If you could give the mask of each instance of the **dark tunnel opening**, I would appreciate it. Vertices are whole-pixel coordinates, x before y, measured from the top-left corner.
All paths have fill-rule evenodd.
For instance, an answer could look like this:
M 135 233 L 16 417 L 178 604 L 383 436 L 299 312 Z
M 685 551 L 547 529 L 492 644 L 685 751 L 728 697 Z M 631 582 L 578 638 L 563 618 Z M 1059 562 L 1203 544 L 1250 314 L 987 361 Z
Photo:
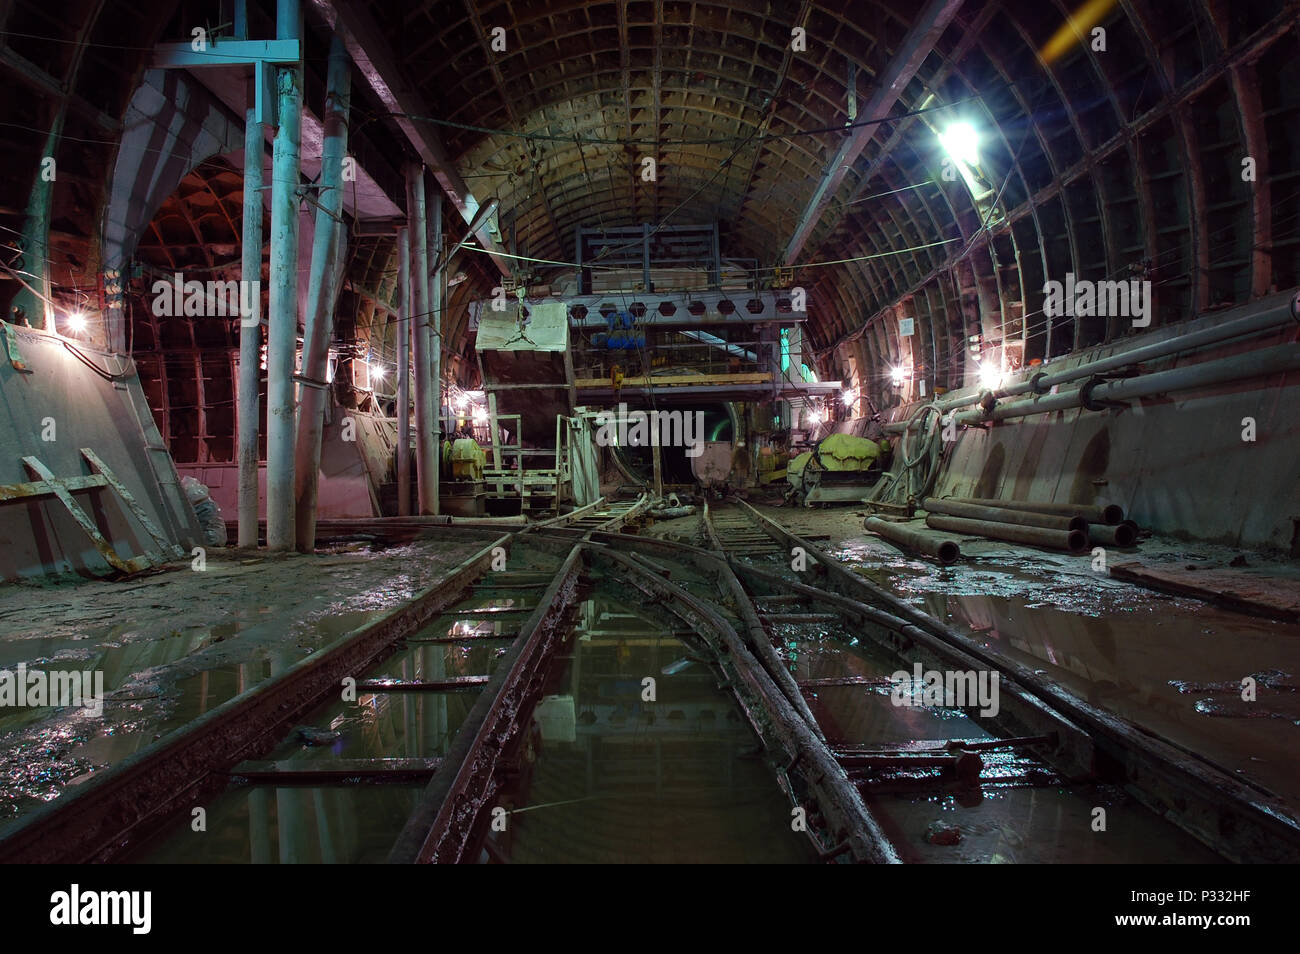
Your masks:
M 654 408 L 647 402 L 628 404 L 630 413 L 657 411 L 683 414 L 680 433 L 689 438 L 693 436 L 706 443 L 719 442 L 735 442 L 734 406 L 728 403 L 706 403 Z M 697 482 L 693 466 L 692 448 L 673 442 L 660 445 L 662 477 L 665 484 L 691 485 Z M 653 480 L 653 447 L 646 446 L 619 446 L 612 449 L 621 469 L 635 481 L 650 484 Z M 669 435 L 675 436 L 679 431 L 675 421 L 666 430 Z M 694 416 L 688 424 L 685 415 Z M 661 424 L 661 434 L 665 431 Z

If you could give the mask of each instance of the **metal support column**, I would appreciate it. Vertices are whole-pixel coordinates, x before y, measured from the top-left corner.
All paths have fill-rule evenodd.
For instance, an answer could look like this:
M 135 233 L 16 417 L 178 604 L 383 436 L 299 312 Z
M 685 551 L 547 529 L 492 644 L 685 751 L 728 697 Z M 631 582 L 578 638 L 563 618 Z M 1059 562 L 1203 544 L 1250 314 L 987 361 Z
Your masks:
M 350 64 L 344 42 L 337 35 L 332 38 L 328 62 L 326 102 L 323 117 L 322 161 L 309 281 L 301 376 L 302 382 L 295 453 L 296 503 L 296 546 L 301 553 L 314 551 L 319 473 L 325 410 L 330 394 L 327 384 L 329 343 L 333 333 L 333 315 L 338 287 L 339 263 L 344 254 L 345 237 L 342 225 L 343 197 L 343 163 L 347 150 L 350 93 Z
M 434 475 L 437 462 L 433 429 L 436 425 L 434 418 L 431 373 L 429 322 L 430 314 L 428 240 L 425 204 L 424 169 L 419 163 L 411 163 L 406 168 L 408 216 L 412 239 L 410 273 L 414 306 L 411 316 L 412 356 L 415 372 L 416 474 L 419 510 L 422 515 L 432 514 L 436 505 Z
M 298 317 L 297 296 L 298 224 L 302 88 L 300 66 L 278 66 L 277 71 L 278 111 L 273 153 L 268 348 L 267 545 L 274 550 L 294 548 L 294 461 L 295 397 L 294 370 Z M 277 39 L 301 39 L 301 13 L 298 0 L 277 0 Z
M 264 127 L 256 107 L 254 82 L 250 79 L 245 134 L 245 161 L 243 202 L 241 279 L 257 291 L 250 295 L 251 313 L 240 317 L 238 401 L 237 407 L 238 515 L 237 544 L 241 547 L 255 548 L 258 544 L 259 488 L 260 381 L 262 301 L 260 289 L 263 239 L 263 197 Z
M 443 248 L 442 197 L 435 194 L 432 211 L 432 256 L 439 264 L 432 276 L 428 320 L 426 326 L 428 330 L 433 412 L 431 422 L 435 462 L 431 472 L 431 488 L 432 514 L 440 514 L 440 467 L 442 456 L 440 433 L 440 423 L 442 419 L 442 389 L 441 384 L 443 341 L 442 334 L 447 260 L 442 255 Z
M 658 424 L 655 420 L 652 436 L 652 449 L 653 487 L 655 498 L 663 499 L 662 457 L 659 436 Z
M 410 509 L 410 319 L 413 312 L 410 277 L 410 255 L 409 228 L 402 227 L 397 230 L 399 270 L 398 298 L 400 306 L 396 332 L 397 364 L 397 456 L 396 473 L 398 496 L 397 512 L 399 516 L 409 516 Z
M 51 301 L 49 232 L 56 170 L 53 162 L 59 147 L 67 106 L 61 103 L 56 109 L 29 197 L 21 242 L 22 255 L 18 267 L 31 275 L 31 282 L 21 284 L 12 301 L 10 322 L 21 313 L 32 326 L 48 331 L 58 330 Z

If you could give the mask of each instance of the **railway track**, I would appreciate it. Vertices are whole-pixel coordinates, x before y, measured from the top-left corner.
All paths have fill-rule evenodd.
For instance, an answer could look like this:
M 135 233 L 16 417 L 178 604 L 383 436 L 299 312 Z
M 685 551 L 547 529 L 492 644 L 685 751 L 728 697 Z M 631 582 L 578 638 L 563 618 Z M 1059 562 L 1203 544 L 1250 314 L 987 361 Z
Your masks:
M 1196 757 L 1088 705 L 933 620 L 744 503 L 702 510 L 697 546 L 621 532 L 640 518 L 650 501 L 605 501 L 512 534 L 483 533 L 483 546 L 434 588 L 66 795 L 10 831 L 0 846 L 0 861 L 188 860 L 214 849 L 218 860 L 234 860 L 192 823 L 199 808 L 215 825 L 250 831 L 246 860 L 440 862 L 511 860 L 512 840 L 505 816 L 528 809 L 540 737 L 533 710 L 556 684 L 560 659 L 572 659 L 577 610 L 595 589 L 631 605 L 655 645 L 680 641 L 731 698 L 760 743 L 761 756 L 817 860 L 880 863 L 947 860 L 963 826 L 942 823 L 917 831 L 936 803 L 962 807 L 965 827 L 988 832 L 1045 798 L 1059 820 L 1049 834 L 1080 848 L 1068 860 L 1131 860 L 1095 850 L 1095 809 L 1104 806 L 1127 837 L 1171 845 L 1192 839 L 1227 860 L 1295 860 L 1300 833 L 1278 802 Z M 361 855 L 343 857 L 328 835 L 351 820 L 365 829 L 348 840 Z M 930 673 L 967 692 L 967 697 L 925 696 Z M 298 831 L 307 815 L 317 819 L 312 832 Z
M 918 838 L 916 805 L 938 799 L 965 806 L 989 804 L 986 820 L 972 815 L 975 830 L 997 828 L 1008 821 L 996 807 L 1050 799 L 1053 813 L 1072 820 L 1073 830 L 1050 828 L 1041 835 L 1064 840 L 1060 860 L 1138 860 L 1124 847 L 1106 854 L 1095 835 L 1107 821 L 1126 833 L 1120 843 L 1144 842 L 1196 860 L 1293 861 L 1300 856 L 1300 828 L 1281 800 L 1196 754 L 1099 709 L 1016 662 L 1000 657 L 854 572 L 805 539 L 743 503 L 702 513 L 698 547 L 649 538 L 592 533 L 586 537 L 598 561 L 615 562 L 646 596 L 646 604 L 701 632 L 730 627 L 733 642 L 715 640 L 707 647 L 725 684 L 732 687 L 767 749 L 768 761 L 796 808 L 805 808 L 814 822 L 809 831 L 820 857 L 877 861 L 939 859 L 928 845 L 946 846 L 955 833 L 944 827 Z M 923 688 L 932 674 L 970 691 L 967 699 L 926 699 Z M 991 691 L 996 675 L 996 706 L 980 700 L 980 678 Z M 734 672 L 737 661 L 762 672 L 747 681 Z M 802 740 L 789 734 L 796 721 L 809 730 Z M 817 758 L 821 748 L 834 758 L 833 770 Z M 852 794 L 832 780 L 836 775 L 851 781 Z
M 1224 859 L 1235 861 L 1293 861 L 1300 856 L 1300 829 L 1279 798 L 1264 789 L 1244 783 L 1226 769 L 1097 708 L 1019 664 L 999 656 L 882 589 L 748 505 L 741 503 L 703 514 L 701 534 L 708 547 L 725 554 L 763 626 L 783 648 L 783 658 L 799 677 L 800 690 L 818 698 L 815 712 L 831 739 L 835 756 L 877 813 L 888 817 L 891 797 L 946 793 L 958 799 L 980 792 L 1049 787 L 1081 798 L 1082 818 L 1093 817 L 1104 788 L 1123 792 L 1142 805 L 1154 824 L 1170 823 Z M 862 659 L 839 652 L 818 654 L 816 665 L 809 667 L 806 649 L 819 650 L 829 639 L 838 645 L 847 640 L 870 646 L 884 664 L 914 677 L 921 673 L 997 676 L 997 713 L 980 703 L 933 707 L 945 723 L 955 709 L 970 730 L 944 738 L 906 737 L 906 725 L 916 725 L 914 705 L 895 706 L 897 679 L 862 674 Z M 901 733 L 887 743 L 837 739 L 832 727 L 839 707 L 831 696 L 846 693 L 876 693 L 878 719 Z M 882 816 L 882 827 L 897 832 L 899 820 Z M 978 685 L 967 677 L 959 685 Z
M 295 787 L 317 794 L 343 786 L 385 790 L 427 782 L 433 792 L 454 781 L 454 795 L 445 799 L 453 817 L 440 821 L 427 793 L 406 806 L 418 819 L 434 809 L 426 835 L 437 842 L 430 859 L 447 860 L 464 847 L 480 818 L 463 818 L 464 799 L 488 800 L 520 737 L 518 715 L 530 713 L 550 654 L 567 632 L 565 619 L 576 599 L 582 567 L 579 550 L 536 546 L 530 534 L 439 528 L 433 532 L 462 535 L 484 541 L 476 553 L 415 598 L 212 711 L 149 748 L 110 767 L 12 826 L 0 842 L 0 862 L 90 862 L 149 859 L 151 845 L 179 830 L 195 833 L 190 847 L 200 847 L 208 810 L 233 792 L 245 795 L 234 810 L 249 815 L 255 827 L 271 824 L 272 807 L 256 793 Z M 410 739 L 410 746 L 336 731 L 344 713 L 398 708 L 394 700 L 450 699 L 436 733 L 448 743 L 445 754 L 430 754 Z M 610 531 L 637 517 L 649 503 L 645 497 L 633 501 L 600 502 L 547 524 Z M 390 844 L 403 833 L 403 818 L 391 830 Z M 405 843 L 416 861 L 425 844 L 412 845 Z M 458 731 L 448 728 L 448 712 L 454 712 Z M 462 777 L 460 770 L 471 763 L 475 769 Z

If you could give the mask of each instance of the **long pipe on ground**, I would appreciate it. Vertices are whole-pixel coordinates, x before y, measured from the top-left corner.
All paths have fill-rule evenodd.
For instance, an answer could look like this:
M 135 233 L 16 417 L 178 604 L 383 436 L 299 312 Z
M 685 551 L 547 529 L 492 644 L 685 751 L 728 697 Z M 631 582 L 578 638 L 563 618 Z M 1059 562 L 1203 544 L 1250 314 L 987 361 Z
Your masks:
M 1103 526 L 1095 524 L 1088 525 L 1087 531 L 1090 543 L 1097 544 L 1103 544 L 1125 548 L 1133 546 L 1136 542 L 1138 529 L 1136 524 L 1130 521 L 1124 521 L 1112 526 Z
M 727 555 L 710 520 L 707 499 L 704 504 L 704 525 L 711 550 L 720 555 L 714 562 L 719 579 L 729 592 L 745 628 L 751 649 L 788 701 L 805 720 L 818 737 L 824 742 L 825 735 L 795 679 L 775 650 L 773 637 L 765 629 L 752 600 L 727 560 Z
M 238 513 L 237 542 L 239 547 L 257 548 L 259 540 L 259 468 L 261 329 L 262 312 L 261 279 L 263 236 L 263 165 L 265 154 L 264 126 L 258 119 L 253 80 L 248 81 L 248 107 L 246 111 L 242 238 L 241 279 L 249 288 L 258 290 L 249 295 L 250 313 L 240 315 L 239 359 L 240 363 L 237 395 L 238 469 Z
M 978 520 L 931 513 L 926 519 L 927 525 L 934 529 L 963 534 L 983 536 L 988 538 L 1032 545 L 1050 549 L 1065 550 L 1072 553 L 1081 552 L 1087 548 L 1087 534 L 1080 530 L 1055 530 L 1038 527 L 1025 527 L 992 521 Z
M 961 555 L 958 543 L 952 539 L 931 534 L 920 529 L 886 521 L 877 517 L 868 517 L 864 522 L 864 528 L 908 549 L 933 557 L 944 565 L 950 565 L 958 560 Z
M 1094 375 L 1205 346 L 1264 333 L 1293 321 L 1300 321 L 1300 292 L 1274 296 L 1232 311 L 1247 312 L 1243 316 L 1229 319 L 1202 330 L 1141 346 L 1053 373 L 1036 373 L 1026 380 L 992 391 L 997 400 L 1036 392 L 1044 393 L 1055 387 Z M 939 402 L 940 407 L 946 412 L 981 401 L 987 392 L 981 391 L 972 394 Z M 884 426 L 887 433 L 903 433 L 905 421 Z M 1225 318 L 1231 311 L 1219 317 Z
M 298 64 L 277 68 L 278 124 L 273 146 L 272 221 L 267 356 L 268 385 L 267 434 L 267 543 L 269 550 L 293 550 L 295 539 L 294 503 L 295 385 L 293 378 L 297 346 L 300 155 L 302 91 L 302 74 Z M 299 0 L 277 0 L 277 39 L 302 39 Z
M 1033 512 L 999 506 L 985 505 L 958 499 L 924 498 L 921 503 L 921 508 L 928 512 L 980 520 L 1030 527 L 1038 527 L 1056 530 L 1087 530 L 1088 521 L 1081 515 L 1059 515 L 1051 513 Z
M 1030 502 L 984 498 L 948 498 L 944 502 L 978 505 L 984 507 L 992 507 L 1015 511 L 1071 517 L 1078 516 L 1090 524 L 1116 525 L 1124 519 L 1123 509 L 1117 504 L 1094 505 L 1042 502 Z
M 1137 399 L 1163 393 L 1201 388 L 1300 369 L 1300 345 L 1286 344 L 1216 360 L 1116 381 L 1100 383 L 1087 394 L 1088 387 L 1050 396 L 995 406 L 990 413 L 980 409 L 956 413 L 952 418 L 956 423 L 969 425 L 1011 419 L 1083 406 L 1086 399 L 1095 406 Z
M 1258 861 L 1262 849 L 1285 861 L 1296 854 L 1300 831 L 1289 810 L 1274 796 L 1248 784 L 1191 749 L 1139 730 L 1132 724 L 1077 697 L 1037 670 L 995 653 L 860 574 L 856 573 L 807 540 L 803 542 L 807 552 L 826 570 L 825 587 L 850 594 L 852 600 L 873 604 L 858 611 L 863 618 L 896 616 L 911 623 L 905 630 L 886 622 L 889 629 L 935 651 L 957 669 L 987 668 L 1001 672 L 1003 699 L 1032 696 L 1052 711 L 1042 721 L 1043 728 L 1053 724 L 1082 770 L 1096 766 L 1096 753 L 1137 768 L 1135 777 L 1158 780 L 1164 799 L 1187 798 L 1188 808 L 1173 813 L 1174 820 L 1232 860 Z M 1214 818 L 1227 811 L 1250 833 L 1207 830 L 1193 822 L 1194 816 Z M 741 564 L 736 570 L 747 578 L 770 575 Z M 740 506 L 760 523 L 767 519 L 747 503 L 739 500 Z M 797 582 L 781 580 L 781 584 L 793 591 L 812 590 Z M 1030 726 L 1038 724 L 1033 703 L 1025 712 Z M 793 546 L 799 538 L 787 533 L 781 535 Z
M 347 151 L 347 130 L 350 102 L 350 61 L 343 41 L 337 34 L 332 37 L 328 61 L 320 176 L 308 289 L 308 303 L 301 365 L 302 371 L 295 453 L 296 547 L 301 553 L 314 551 L 320 463 L 325 410 L 329 400 L 328 378 L 329 344 L 333 334 L 333 316 L 339 284 L 340 262 L 344 258 L 346 240 L 341 226 L 343 207 L 343 164 Z

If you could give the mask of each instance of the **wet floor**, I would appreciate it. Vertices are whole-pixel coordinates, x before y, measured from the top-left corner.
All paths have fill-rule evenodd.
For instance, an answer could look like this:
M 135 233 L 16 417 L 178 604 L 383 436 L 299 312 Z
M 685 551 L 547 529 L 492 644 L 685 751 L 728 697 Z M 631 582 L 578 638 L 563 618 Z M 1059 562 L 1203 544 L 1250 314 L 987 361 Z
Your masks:
M 533 714 L 522 779 L 502 799 L 506 831 L 494 833 L 482 858 L 515 862 L 808 862 L 815 857 L 806 835 L 792 830 L 790 805 L 759 755 L 758 742 L 734 698 L 667 628 L 629 609 L 620 597 L 599 593 L 581 604 L 575 635 L 555 661 L 551 690 Z M 422 785 L 311 785 L 307 786 L 238 785 L 217 796 L 207 810 L 207 831 L 197 832 L 181 817 L 130 859 L 149 862 L 382 861 L 414 807 Z M 324 740 L 310 746 L 293 734 L 266 757 L 288 763 L 385 757 L 430 758 L 444 755 L 478 696 L 473 692 L 381 692 L 326 706 L 304 721 Z M 490 672 L 519 625 L 497 611 L 521 605 L 499 597 L 471 600 L 424 629 L 365 676 L 427 681 Z M 655 679 L 654 700 L 646 699 L 646 677 Z
M 791 806 L 758 753 L 758 742 L 733 695 L 719 686 L 708 666 L 692 660 L 692 649 L 612 594 L 600 592 L 583 606 L 577 637 L 552 690 L 535 717 L 538 734 L 528 782 L 515 793 L 506 832 L 492 834 L 491 856 L 516 863 L 803 863 L 814 859 L 808 836 L 791 830 Z M 654 679 L 654 700 L 646 701 L 646 678 Z
M 1068 783 L 1028 751 L 985 750 L 978 785 L 946 781 L 933 771 L 866 774 L 860 787 L 866 801 L 905 862 L 933 863 L 1216 863 L 1218 856 L 1185 833 L 1153 814 L 1116 787 Z M 878 681 L 876 686 L 823 686 L 808 694 L 812 709 L 832 746 L 858 746 L 878 750 L 915 751 L 947 739 L 986 743 L 994 737 L 964 711 L 949 707 L 902 707 L 892 704 L 889 677 L 901 667 L 870 645 L 854 645 L 855 634 L 838 628 L 824 629 L 818 638 L 795 635 L 814 628 L 788 626 L 783 638 L 783 655 L 798 680 L 854 675 Z
M 179 818 L 128 857 L 130 861 L 211 863 L 270 862 L 383 862 L 423 790 L 423 784 L 388 783 L 376 784 L 301 785 L 237 784 L 214 797 L 207 809 L 207 830 L 196 832 L 185 818 Z M 264 759 L 288 764 L 383 758 L 435 759 L 445 754 L 478 697 L 475 691 L 360 692 L 355 701 L 333 701 L 301 721 L 311 733 L 310 743 L 299 731 L 291 732 Z M 494 636 L 519 627 L 492 618 L 505 601 L 474 600 L 465 605 L 485 608 L 481 616 L 442 615 L 397 648 L 396 653 L 362 673 L 361 678 L 427 682 L 490 672 L 511 641 L 511 635 Z M 468 641 L 453 643 L 420 642 L 458 637 Z
M 0 621 L 0 669 L 101 671 L 106 698 L 101 716 L 69 708 L 33 707 L 0 709 L 0 834 L 28 811 L 58 797 L 64 789 L 146 747 L 406 600 L 475 547 L 458 539 L 448 544 L 423 542 L 385 552 L 241 560 L 233 553 L 213 557 L 205 574 L 180 569 L 134 582 L 9 587 Z
M 1089 702 L 1143 726 L 1278 795 L 1300 813 L 1300 771 L 1294 759 L 1300 733 L 1300 626 L 1231 612 L 1193 599 L 1169 596 L 1089 573 L 1087 560 L 1078 560 L 1078 569 L 1064 568 L 1052 558 L 1010 554 L 948 569 L 900 556 L 883 544 L 863 538 L 847 542 L 840 554 L 847 562 L 933 616 L 965 632 L 989 650 L 1043 673 Z M 1255 679 L 1256 701 L 1243 701 L 1243 678 Z
M 506 828 L 491 833 L 480 859 L 513 862 L 737 862 L 804 863 L 817 860 L 807 836 L 791 830 L 791 804 L 760 755 L 758 741 L 730 690 L 723 689 L 692 646 L 603 584 L 582 604 L 574 637 L 557 656 L 545 698 L 532 717 L 520 778 L 501 796 Z M 1190 602 L 1150 596 L 1142 603 L 1111 581 L 1093 587 L 1019 566 L 981 566 L 967 575 L 849 546 L 846 559 L 941 619 L 966 628 L 993 649 L 1050 672 L 1097 703 L 1122 706 L 1131 695 L 1139 709 L 1167 717 L 1173 727 L 1241 723 L 1242 718 L 1193 708 L 1187 721 L 1179 700 L 1224 696 L 1222 664 L 1214 649 L 1196 650 L 1198 635 L 1213 647 L 1220 632 L 1189 632 Z M 932 862 L 1213 862 L 1215 855 L 1114 788 L 1068 782 L 1027 750 L 986 750 L 979 784 L 958 783 L 931 770 L 850 770 L 904 860 Z M 130 858 L 147 862 L 382 862 L 424 789 L 423 783 L 279 785 L 239 783 L 210 799 L 202 831 L 180 817 Z M 832 624 L 774 623 L 773 636 L 833 747 L 893 752 L 956 740 L 988 744 L 991 735 L 959 708 L 895 706 L 887 678 L 901 665 L 859 635 Z M 304 720 L 307 736 L 292 731 L 265 759 L 291 763 L 377 758 L 435 759 L 446 753 L 482 690 L 379 691 L 324 706 Z M 486 582 L 476 596 L 440 617 L 363 675 L 367 679 L 430 682 L 493 673 L 542 591 L 536 586 L 517 597 Z M 183 719 L 220 703 L 270 675 L 270 660 L 203 671 L 185 678 Z M 158 727 L 119 718 L 120 732 L 50 740 L 51 761 L 77 769 L 73 748 L 88 762 L 120 760 Z M 1233 639 L 1258 640 L 1260 666 L 1270 662 L 1281 624 L 1230 619 Z M 1180 679 L 1152 679 L 1160 655 L 1189 642 L 1195 649 Z M 717 599 L 713 584 L 674 564 L 671 579 L 702 598 Z M 1286 678 L 1265 674 L 1260 682 L 1280 697 Z M 1131 669 L 1140 677 L 1133 684 L 1100 677 Z M 1268 728 L 1294 729 L 1286 718 L 1252 719 Z M 139 670 L 139 661 L 111 660 L 126 675 Z M 851 675 L 858 685 L 813 685 Z M 791 612 L 790 604 L 775 603 L 766 611 Z
M 1028 751 L 985 751 L 979 786 L 955 785 L 931 772 L 904 779 L 858 775 L 866 799 L 906 860 L 977 862 L 1215 862 L 1219 857 L 1115 788 L 1066 782 Z M 876 582 L 956 627 L 965 622 L 983 643 L 1002 640 L 1011 656 L 1012 618 L 1037 619 L 1034 635 L 1062 660 L 1067 641 L 1051 638 L 1056 626 L 1111 631 L 1106 609 L 1134 613 L 1133 587 L 1108 580 L 1072 579 L 1058 567 L 1035 572 L 1032 555 L 1020 565 L 997 566 L 987 563 L 944 570 L 904 557 L 888 546 L 858 536 L 830 549 Z M 896 657 L 884 655 L 867 636 L 826 625 L 775 625 L 772 632 L 791 671 L 801 681 L 853 676 L 876 685 L 819 686 L 805 694 L 830 743 L 880 750 L 906 749 L 953 740 L 987 741 L 991 736 L 961 709 L 938 707 L 898 707 L 891 704 L 889 677 L 901 667 Z M 743 561 L 779 575 L 792 575 L 786 555 L 753 549 L 738 555 Z M 760 599 L 760 612 L 817 612 L 820 607 L 779 602 L 764 607 Z M 1175 603 L 1185 613 L 1189 602 L 1144 593 L 1151 612 Z M 1258 622 L 1267 635 L 1284 635 L 1271 623 L 1247 619 L 1246 628 Z M 1081 590 L 1092 604 L 1082 618 Z M 1178 696 L 1180 687 L 1167 686 L 1167 695 Z M 1034 657 L 1034 668 L 1044 669 L 1044 659 Z

